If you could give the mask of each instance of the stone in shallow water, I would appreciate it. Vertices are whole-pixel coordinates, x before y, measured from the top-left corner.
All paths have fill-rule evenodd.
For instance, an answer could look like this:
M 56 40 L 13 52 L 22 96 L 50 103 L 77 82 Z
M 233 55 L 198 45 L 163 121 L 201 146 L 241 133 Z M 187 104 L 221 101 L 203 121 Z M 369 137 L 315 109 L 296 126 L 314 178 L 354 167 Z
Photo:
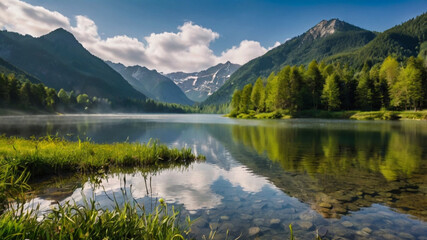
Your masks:
M 275 228 L 279 227 L 280 226 L 280 222 L 281 220 L 276 218 L 275 219 L 271 219 L 270 222 L 270 227 Z
M 229 219 L 229 217 L 227 216 L 221 216 L 220 219 L 224 221 L 230 220 Z
M 373 231 L 369 228 L 367 227 L 364 227 L 364 229 L 363 227 L 361 231 L 365 232 L 369 234 Z
M 354 224 L 348 221 L 343 221 L 341 224 L 346 227 L 349 228 L 354 226 Z
M 329 203 L 325 202 L 322 202 L 318 205 L 322 208 L 326 208 L 331 209 L 332 207 L 333 206 Z
M 314 225 L 310 222 L 306 221 L 299 221 L 301 222 L 297 222 L 297 225 L 303 229 L 306 230 L 310 230 L 313 226 Z
M 310 221 L 314 219 L 315 218 L 315 214 L 310 212 L 303 212 L 303 213 L 299 215 L 299 217 L 301 220 Z
M 399 236 L 400 237 L 404 239 L 414 239 L 416 238 L 412 235 L 408 233 L 402 232 L 398 234 Z
M 260 228 L 258 227 L 251 227 L 251 229 L 250 227 L 248 231 L 249 235 L 249 236 L 253 236 L 259 233 L 260 232 Z
M 264 225 L 264 219 L 260 218 L 255 218 L 253 221 L 254 224 L 258 226 Z
M 398 237 L 394 235 L 389 233 L 386 233 L 382 235 L 383 238 L 389 240 L 401 239 L 399 238 Z
M 358 234 L 358 235 L 366 237 L 369 236 L 369 233 L 367 233 L 363 231 L 359 231 L 361 230 L 357 231 L 356 230 L 356 234 Z
M 324 237 L 328 232 L 328 229 L 325 227 L 322 226 L 318 228 L 317 231 L 317 232 L 320 237 Z
M 345 208 L 341 207 L 334 207 L 334 209 L 333 209 L 336 213 L 341 214 L 348 212 L 347 211 Z
M 254 218 L 250 215 L 248 214 L 247 214 L 241 214 L 240 217 L 240 219 L 245 220 L 250 220 Z

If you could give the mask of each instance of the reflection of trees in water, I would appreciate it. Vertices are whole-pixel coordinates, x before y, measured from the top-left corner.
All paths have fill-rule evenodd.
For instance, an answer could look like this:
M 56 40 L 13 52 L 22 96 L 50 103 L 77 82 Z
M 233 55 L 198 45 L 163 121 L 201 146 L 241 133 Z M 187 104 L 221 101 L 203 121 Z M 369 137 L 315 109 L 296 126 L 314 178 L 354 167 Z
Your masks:
M 325 217 L 338 217 L 351 211 L 355 211 L 363 207 L 367 207 L 374 203 L 383 203 L 395 208 L 404 213 L 409 213 L 427 221 L 427 189 L 426 183 L 427 177 L 427 170 L 426 153 L 423 148 L 425 137 L 417 131 L 407 131 L 406 127 L 374 125 L 375 129 L 370 129 L 365 126 L 353 129 L 315 128 L 289 128 L 263 125 L 257 126 L 245 126 L 233 125 L 231 131 L 234 148 L 233 153 L 238 151 L 246 156 L 234 157 L 250 168 L 256 173 L 267 177 L 278 187 L 288 194 L 309 204 Z M 258 158 L 265 156 L 280 167 L 262 166 L 253 154 L 258 155 Z
M 404 133 L 393 131 L 358 131 L 318 129 L 284 128 L 264 126 L 246 126 L 232 125 L 232 136 L 235 143 L 241 144 L 254 150 L 260 155 L 266 154 L 269 159 L 280 164 L 284 170 L 292 172 L 307 172 L 312 175 L 317 174 L 339 175 L 356 170 L 379 172 L 388 180 L 410 177 L 415 172 L 420 171 L 423 155 L 422 138 L 411 133 Z

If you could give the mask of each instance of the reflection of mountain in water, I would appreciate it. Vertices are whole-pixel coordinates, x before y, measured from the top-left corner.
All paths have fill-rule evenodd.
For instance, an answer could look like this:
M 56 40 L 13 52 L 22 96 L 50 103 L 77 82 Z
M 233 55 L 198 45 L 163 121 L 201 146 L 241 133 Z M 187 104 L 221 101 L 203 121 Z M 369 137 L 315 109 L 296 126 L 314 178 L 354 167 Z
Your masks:
M 427 221 L 427 161 L 425 144 L 427 140 L 426 136 L 415 129 L 406 129 L 404 124 L 400 125 L 378 125 L 383 128 L 365 129 L 363 124 L 356 125 L 356 132 L 334 126 L 311 127 L 284 127 L 276 126 L 272 121 L 272 125 L 245 126 L 235 125 L 230 126 L 230 136 L 219 134 L 214 130 L 209 132 L 214 136 L 222 141 L 235 159 L 253 170 L 256 174 L 268 177 L 274 184 L 289 195 L 309 204 L 325 217 L 338 217 L 351 211 L 356 211 L 363 207 L 367 207 L 374 203 L 382 203 L 394 208 L 401 212 L 411 214 Z

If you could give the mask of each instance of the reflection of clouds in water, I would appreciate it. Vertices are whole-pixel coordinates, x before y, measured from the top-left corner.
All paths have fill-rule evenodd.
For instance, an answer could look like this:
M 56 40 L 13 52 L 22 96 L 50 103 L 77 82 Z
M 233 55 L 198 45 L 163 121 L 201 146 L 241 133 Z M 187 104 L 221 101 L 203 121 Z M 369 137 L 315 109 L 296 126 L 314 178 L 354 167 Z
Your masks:
M 241 187 L 244 191 L 254 193 L 261 191 L 265 185 L 270 185 L 266 179 L 255 175 L 250 172 L 243 166 L 232 167 L 229 171 L 219 168 L 218 166 L 206 163 L 198 163 L 192 165 L 189 170 L 184 171 L 172 170 L 165 170 L 151 177 L 152 196 L 165 198 L 167 202 L 174 203 L 183 204 L 187 210 L 192 211 L 202 209 L 211 209 L 221 204 L 222 196 L 212 191 L 211 187 L 217 180 L 221 178 L 230 182 L 233 187 Z M 83 189 L 79 188 L 69 197 L 62 201 L 62 203 L 69 201 L 82 201 L 82 191 L 86 197 L 92 197 L 94 193 L 98 202 L 102 205 L 111 203 L 105 196 L 105 191 L 110 197 L 114 193 L 117 197 L 121 197 L 121 189 L 123 186 L 123 179 L 126 175 L 126 187 L 132 186 L 132 191 L 134 199 L 140 199 L 147 196 L 147 188 L 142 174 L 119 174 L 117 175 L 112 175 L 107 179 L 102 180 L 101 187 L 92 192 L 92 188 L 90 183 L 85 183 Z M 44 210 L 48 208 L 50 201 L 37 198 L 35 203 L 40 203 Z M 150 187 L 149 176 L 146 183 Z

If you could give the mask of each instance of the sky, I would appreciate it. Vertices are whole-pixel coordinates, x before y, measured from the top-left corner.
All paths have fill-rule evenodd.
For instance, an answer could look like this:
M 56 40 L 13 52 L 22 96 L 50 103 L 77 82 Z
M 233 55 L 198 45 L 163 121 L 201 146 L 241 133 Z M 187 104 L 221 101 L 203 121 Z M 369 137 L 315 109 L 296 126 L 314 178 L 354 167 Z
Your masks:
M 106 0 L 0 0 L 0 28 L 37 37 L 48 33 L 56 28 L 61 27 L 69 31 L 93 54 L 103 59 L 130 65 L 140 65 L 166 73 L 177 71 L 191 72 L 202 70 L 219 63 L 230 61 L 234 63 L 243 64 L 294 37 L 303 33 L 324 19 L 338 18 L 352 24 L 369 30 L 381 32 L 427 11 L 427 0 L 334 0 L 330 1 L 312 0 L 298 1 L 276 0 Z

